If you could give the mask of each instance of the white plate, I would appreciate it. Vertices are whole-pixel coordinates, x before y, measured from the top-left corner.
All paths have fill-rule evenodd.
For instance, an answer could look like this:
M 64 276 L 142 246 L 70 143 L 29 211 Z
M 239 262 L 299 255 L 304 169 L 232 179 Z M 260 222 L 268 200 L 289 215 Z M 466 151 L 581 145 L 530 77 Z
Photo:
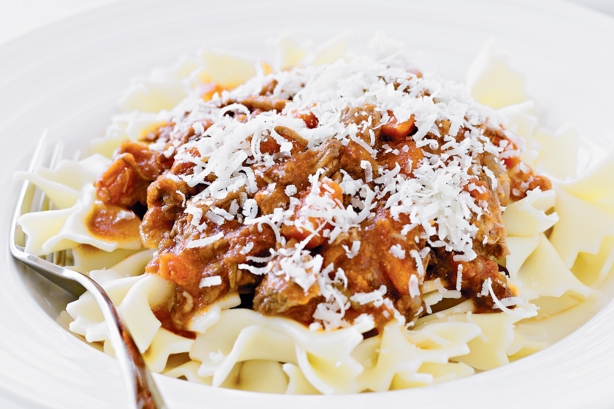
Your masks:
M 376 29 L 405 42 L 409 50 L 426 55 L 427 67 L 459 80 L 486 39 L 494 36 L 510 53 L 513 65 L 528 76 L 530 91 L 542 108 L 548 125 L 555 127 L 570 119 L 599 146 L 611 148 L 614 137 L 610 127 L 614 108 L 613 53 L 614 19 L 569 4 L 547 1 L 438 0 L 434 1 L 337 1 L 317 0 L 303 4 L 284 0 L 223 2 L 192 0 L 177 2 L 144 0 L 119 3 L 72 17 L 19 38 L 0 47 L 0 135 L 2 139 L 4 200 L 0 201 L 1 226 L 0 247 L 5 249 L 0 263 L 0 408 L 125 408 L 126 394 L 116 361 L 71 336 L 53 321 L 56 308 L 50 303 L 57 291 L 27 275 L 9 256 L 7 246 L 9 224 L 19 184 L 11 179 L 12 171 L 25 168 L 40 133 L 47 127 L 53 138 L 69 139 L 76 147 L 101 134 L 114 110 L 114 102 L 132 77 L 171 63 L 182 53 L 192 53 L 204 46 L 247 53 L 255 57 L 266 55 L 266 40 L 290 31 L 300 40 L 310 39 L 317 44 L 345 30 L 352 30 L 352 45 L 360 47 Z M 194 407 L 251 407 L 286 408 L 299 406 L 324 408 L 381 406 L 434 408 L 523 407 L 590 408 L 611 407 L 614 397 L 614 303 L 610 302 L 603 310 L 573 334 L 544 351 L 502 368 L 450 383 L 408 391 L 335 397 L 277 396 L 214 389 L 156 376 L 171 409 Z

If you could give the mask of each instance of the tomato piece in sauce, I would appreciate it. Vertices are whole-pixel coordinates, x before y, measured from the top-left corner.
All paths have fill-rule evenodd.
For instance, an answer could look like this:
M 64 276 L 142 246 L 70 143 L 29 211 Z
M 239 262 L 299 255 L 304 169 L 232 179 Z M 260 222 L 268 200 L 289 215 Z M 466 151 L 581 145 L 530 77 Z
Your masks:
M 390 139 L 396 141 L 404 140 L 408 136 L 413 133 L 416 129 L 415 123 L 415 119 L 413 115 L 406 121 L 399 122 L 395 115 L 390 111 L 388 113 L 390 118 L 386 124 L 382 125 L 381 130 L 382 134 L 383 134 Z

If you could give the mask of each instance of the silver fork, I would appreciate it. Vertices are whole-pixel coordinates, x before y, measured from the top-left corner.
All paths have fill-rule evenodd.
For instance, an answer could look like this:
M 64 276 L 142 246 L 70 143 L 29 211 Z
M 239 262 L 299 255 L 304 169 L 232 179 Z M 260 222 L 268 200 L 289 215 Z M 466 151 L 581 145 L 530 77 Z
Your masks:
M 11 227 L 9 245 L 12 255 L 51 281 L 75 295 L 79 295 L 87 290 L 94 298 L 101 310 L 110 332 L 110 340 L 123 373 L 131 396 L 131 408 L 154 408 L 161 409 L 166 407 L 140 352 L 128 330 L 122 322 L 114 305 L 102 287 L 89 277 L 83 274 L 56 264 L 58 259 L 54 257 L 53 262 L 24 252 L 25 235 L 18 224 L 18 219 L 22 214 L 32 211 L 33 204 L 36 194 L 36 188 L 30 181 L 25 181 L 18 199 Z M 46 134 L 44 134 L 38 144 L 28 170 L 32 173 L 42 162 L 45 155 Z

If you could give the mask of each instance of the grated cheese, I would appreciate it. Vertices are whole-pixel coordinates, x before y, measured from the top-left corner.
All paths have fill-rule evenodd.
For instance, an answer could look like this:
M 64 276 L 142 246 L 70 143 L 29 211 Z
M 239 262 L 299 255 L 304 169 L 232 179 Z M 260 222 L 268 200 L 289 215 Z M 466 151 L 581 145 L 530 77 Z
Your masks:
M 396 245 L 391 246 L 389 252 L 394 256 L 399 259 L 405 259 L 406 255 L 406 251 L 402 248 L 400 244 L 396 244 Z
M 200 239 L 189 241 L 186 247 L 189 248 L 205 247 L 214 243 L 219 240 L 223 238 L 223 233 L 220 232 L 212 236 L 201 239 Z
M 295 185 L 287 185 L 285 189 L 285 194 L 289 197 L 294 196 L 297 192 L 298 191 Z
M 348 259 L 357 257 L 362 243 L 352 238 L 352 229 L 359 231 L 365 223 L 376 218 L 382 207 L 396 221 L 405 221 L 400 234 L 406 238 L 418 229 L 413 238 L 422 250 L 411 249 L 409 255 L 415 263 L 417 275 L 412 274 L 407 284 L 411 297 L 420 296 L 431 247 L 454 253 L 454 261 L 472 261 L 477 255 L 473 247 L 479 229 L 475 222 L 488 212 L 488 203 L 474 200 L 470 192 L 486 193 L 488 189 L 475 183 L 475 174 L 486 175 L 493 190 L 499 186 L 496 176 L 488 167 L 479 165 L 478 156 L 486 153 L 499 154 L 508 141 L 495 147 L 484 135 L 483 124 L 497 128 L 501 123 L 494 112 L 477 104 L 464 86 L 427 74 L 420 76 L 411 73 L 405 57 L 399 53 L 382 60 L 360 57 L 348 58 L 326 66 L 308 67 L 265 75 L 261 73 L 237 88 L 217 94 L 208 103 L 199 98 L 190 99 L 172 112 L 176 132 L 191 126 L 196 137 L 184 144 L 175 146 L 155 145 L 166 154 L 175 153 L 175 164 L 190 164 L 191 174 L 167 176 L 173 180 L 181 181 L 201 192 L 189 199 L 179 191 L 186 214 L 191 215 L 190 224 L 203 233 L 211 222 L 219 227 L 232 220 L 246 226 L 256 225 L 261 232 L 266 225 L 272 229 L 276 242 L 266 257 L 250 255 L 255 243 L 247 243 L 239 252 L 247 258 L 239 267 L 255 275 L 278 274 L 299 285 L 306 292 L 316 284 L 324 301 L 316 305 L 314 328 L 339 328 L 349 325 L 343 318 L 351 302 L 386 307 L 385 314 L 392 312 L 399 321 L 404 320 L 394 306 L 384 286 L 371 292 L 346 295 L 339 289 L 348 287 L 348 279 L 343 270 L 331 264 L 324 266 L 324 257 L 305 249 L 316 235 L 331 244 L 339 240 L 352 240 L 342 246 Z M 365 172 L 354 179 L 345 168 L 332 176 L 323 168 L 310 175 L 306 195 L 294 184 L 281 185 L 265 177 L 267 170 L 289 158 L 295 146 L 275 128 L 279 126 L 287 127 L 300 135 L 311 150 L 334 138 L 346 147 L 362 149 L 375 160 L 381 153 L 396 155 L 409 152 L 408 144 L 398 149 L 385 144 L 380 152 L 376 147 L 378 127 L 395 119 L 400 123 L 414 118 L 415 132 L 407 136 L 421 151 L 423 158 L 402 168 L 397 162 L 391 169 L 375 165 L 371 159 L 355 163 Z M 288 100 L 283 109 L 255 113 L 239 101 L 257 95 L 271 81 L 277 82 L 270 97 Z M 282 192 L 287 196 L 289 205 L 265 214 L 256 201 Z M 447 290 L 437 282 L 438 298 L 458 298 L 462 287 L 462 265 L 458 265 L 456 290 Z M 282 232 L 285 225 L 309 232 L 307 237 L 291 247 Z M 221 239 L 223 232 L 210 237 L 188 240 L 187 248 L 206 247 Z M 317 118 L 317 127 L 310 128 L 292 113 L 308 112 Z M 399 244 L 390 246 L 389 253 L 399 259 L 406 259 L 407 251 Z M 268 154 L 263 145 L 272 138 L 278 146 L 278 152 Z M 200 287 L 219 284 L 216 276 L 204 278 Z M 337 183 L 344 197 L 339 201 L 329 183 Z M 239 198 L 218 206 L 230 193 Z M 352 121 L 344 123 L 344 115 L 354 109 Z M 480 295 L 488 295 L 488 285 L 485 281 Z M 204 118 L 214 123 L 206 129 L 201 122 Z M 446 135 L 442 126 L 444 121 L 450 124 Z M 381 117 L 372 115 L 369 106 Z
M 420 296 L 421 292 L 420 291 L 418 278 L 414 275 L 411 275 L 409 282 L 409 294 L 412 298 Z
M 368 161 L 362 160 L 360 164 L 360 166 L 364 171 L 365 169 L 365 182 L 370 183 L 373 179 L 373 169 L 371 163 Z
M 215 286 L 222 284 L 222 278 L 219 276 L 211 276 L 209 277 L 205 277 L 200 280 L 199 287 L 200 288 Z
M 356 240 L 352 242 L 352 246 L 350 250 L 346 245 L 342 245 L 342 247 L 346 252 L 346 256 L 350 259 L 354 258 L 358 253 L 360 249 L 361 243 L 361 242 Z
M 460 292 L 462 288 L 462 281 L 463 269 L 463 265 L 461 264 L 459 264 L 457 268 L 457 275 L 456 286 L 456 290 Z
M 492 282 L 491 278 L 487 278 L 484 282 L 484 287 L 490 295 L 496 307 L 505 313 L 515 318 L 520 319 L 524 319 L 533 317 L 537 315 L 536 307 L 531 305 L 533 308 L 526 309 L 522 308 L 509 309 L 508 307 L 512 305 L 518 305 L 525 302 L 522 299 L 515 297 L 504 299 L 505 303 L 497 298 L 492 287 Z
M 350 297 L 350 300 L 358 303 L 362 305 L 366 304 L 371 303 L 375 306 L 378 307 L 384 304 L 384 300 L 383 296 L 387 293 L 387 288 L 383 284 L 380 288 L 368 293 L 356 293 Z
M 247 254 L 251 251 L 254 246 L 254 243 L 252 242 L 248 242 L 246 246 L 241 249 L 240 252 L 242 254 Z
M 425 273 L 422 256 L 421 255 L 417 250 L 411 250 L 410 252 L 410 256 L 413 257 L 416 263 L 417 272 L 420 277 L 424 277 Z

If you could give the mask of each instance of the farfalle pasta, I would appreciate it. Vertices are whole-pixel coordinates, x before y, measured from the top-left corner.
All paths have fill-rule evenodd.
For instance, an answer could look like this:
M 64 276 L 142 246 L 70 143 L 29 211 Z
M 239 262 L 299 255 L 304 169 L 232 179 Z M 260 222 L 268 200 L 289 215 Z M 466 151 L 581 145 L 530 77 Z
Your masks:
M 19 220 L 28 237 L 26 250 L 38 255 L 69 249 L 76 270 L 88 273 L 108 291 L 152 371 L 216 387 L 277 393 L 328 394 L 375 392 L 423 386 L 455 379 L 500 366 L 542 349 L 568 333 L 600 305 L 598 287 L 612 269 L 614 241 L 614 194 L 599 187 L 613 173 L 608 160 L 574 181 L 575 169 L 561 169 L 549 155 L 561 140 L 579 143 L 572 127 L 553 134 L 541 127 L 523 87 L 523 76 L 508 68 L 506 59 L 489 42 L 470 71 L 467 88 L 414 68 L 397 43 L 377 34 L 370 46 L 371 56 L 342 57 L 339 42 L 314 54 L 287 38 L 280 42 L 280 67 L 207 51 L 197 59 L 182 59 L 176 66 L 136 80 L 119 103 L 124 112 L 116 116 L 105 137 L 92 142 L 93 156 L 63 163 L 56 169 L 17 174 L 38 185 L 55 205 L 55 210 L 25 215 Z M 66 307 L 69 329 L 112 354 L 104 322 L 93 299 L 87 293 Z

